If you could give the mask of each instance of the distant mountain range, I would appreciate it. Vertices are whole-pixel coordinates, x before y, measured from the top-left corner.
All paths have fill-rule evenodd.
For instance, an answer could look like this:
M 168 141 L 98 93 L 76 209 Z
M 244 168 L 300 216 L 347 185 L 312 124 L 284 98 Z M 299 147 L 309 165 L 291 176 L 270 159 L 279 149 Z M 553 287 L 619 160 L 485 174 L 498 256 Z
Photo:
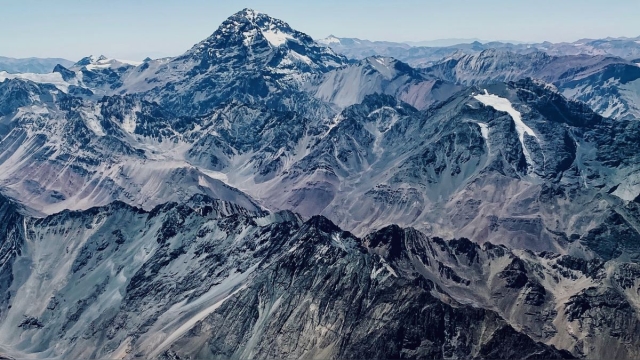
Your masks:
M 0 56 L 0 71 L 5 71 L 9 73 L 50 73 L 56 65 L 60 64 L 63 66 L 70 66 L 74 63 L 72 61 L 60 58 L 29 58 L 19 59 Z
M 44 74 L 0 72 L 0 282 L 0 358 L 238 358 L 458 358 L 481 359 L 508 358 L 639 358 L 640 346 L 640 68 L 631 57 L 590 51 L 636 51 L 614 39 L 577 46 L 572 54 L 562 45 L 542 49 L 472 43 L 454 49 L 417 47 L 332 38 L 318 42 L 283 21 L 246 8 L 225 20 L 213 33 L 180 56 L 136 62 L 92 55 Z M 405 61 L 389 56 L 385 51 L 436 60 Z
M 432 65 L 443 58 L 453 56 L 457 53 L 468 55 L 491 49 L 500 49 L 523 54 L 537 51 L 541 51 L 553 56 L 578 55 L 608 55 L 630 60 L 640 58 L 640 37 L 634 38 L 583 39 L 572 43 L 553 43 L 549 42 L 537 43 L 506 42 L 494 41 L 486 42 L 475 39 L 455 39 L 430 42 L 412 43 L 372 41 L 353 38 L 340 38 L 333 36 L 318 40 L 318 41 L 351 58 L 359 59 L 376 55 L 393 57 L 414 66 L 423 67 Z

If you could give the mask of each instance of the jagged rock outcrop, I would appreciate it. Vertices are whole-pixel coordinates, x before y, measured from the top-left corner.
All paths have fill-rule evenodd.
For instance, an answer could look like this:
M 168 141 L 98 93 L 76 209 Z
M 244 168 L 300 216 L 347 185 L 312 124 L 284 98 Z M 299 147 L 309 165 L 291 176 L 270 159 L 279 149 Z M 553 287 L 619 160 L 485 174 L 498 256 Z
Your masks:
M 84 211 L 67 211 L 41 219 L 23 218 L 11 211 L 6 223 L 24 231 L 10 238 L 12 227 L 3 228 L 4 245 L 11 239 L 22 250 L 7 259 L 0 275 L 10 279 L 7 302 L 2 304 L 0 342 L 6 355 L 20 358 L 37 353 L 40 357 L 155 358 L 221 357 L 227 358 L 264 357 L 382 358 L 397 357 L 422 358 L 445 357 L 468 358 L 518 357 L 571 358 L 571 353 L 537 342 L 505 322 L 495 311 L 480 309 L 434 296 L 435 284 L 430 280 L 400 276 L 383 257 L 368 253 L 359 240 L 319 215 L 304 223 L 291 213 L 271 214 L 255 213 L 224 202 L 198 196 L 186 204 L 168 203 L 149 212 L 120 203 Z M 29 296 L 33 301 L 21 301 Z

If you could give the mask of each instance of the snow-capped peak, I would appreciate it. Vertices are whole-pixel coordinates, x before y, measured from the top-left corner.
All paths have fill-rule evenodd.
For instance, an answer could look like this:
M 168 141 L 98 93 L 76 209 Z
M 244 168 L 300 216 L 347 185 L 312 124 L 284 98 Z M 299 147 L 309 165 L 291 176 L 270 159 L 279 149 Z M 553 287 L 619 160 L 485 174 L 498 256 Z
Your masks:
M 250 63 L 261 62 L 275 64 L 280 68 L 287 68 L 300 66 L 323 69 L 339 67 L 345 60 L 328 48 L 317 43 L 309 36 L 292 28 L 285 22 L 260 12 L 250 9 L 244 9 L 227 18 L 212 35 L 196 45 L 184 56 L 197 65 L 201 69 L 207 69 L 219 62 L 229 62 L 241 65 Z M 278 62 L 271 56 L 275 51 L 279 52 L 276 56 Z M 288 44 L 297 44 L 293 48 Z
M 281 20 L 273 18 L 263 13 L 247 8 L 233 15 L 223 23 L 219 30 L 223 30 L 223 33 L 230 34 L 237 30 L 242 30 L 243 42 L 245 46 L 251 46 L 261 37 L 267 40 L 269 45 L 276 48 L 285 44 L 289 40 L 293 40 L 304 36 L 304 34 L 294 31 L 288 24 Z
M 77 62 L 76 61 L 75 66 L 84 66 L 96 63 L 99 61 L 106 60 L 106 56 L 102 55 L 98 57 L 97 57 L 93 55 L 90 55 L 83 58 Z
M 341 40 L 335 36 L 333 35 L 329 35 L 329 36 L 323 39 L 320 39 L 316 41 L 319 43 L 325 45 L 337 45 L 341 44 Z
M 250 20 L 251 21 L 255 21 L 255 20 L 261 13 L 252 9 L 248 8 L 246 8 L 241 11 L 235 14 L 236 15 L 243 16 Z
M 88 70 L 98 70 L 110 68 L 113 69 L 124 67 L 133 66 L 139 66 L 144 62 L 137 61 L 118 59 L 107 58 L 107 57 L 101 54 L 98 58 L 92 55 L 83 58 L 74 65 L 73 68 L 80 68 L 84 67 Z

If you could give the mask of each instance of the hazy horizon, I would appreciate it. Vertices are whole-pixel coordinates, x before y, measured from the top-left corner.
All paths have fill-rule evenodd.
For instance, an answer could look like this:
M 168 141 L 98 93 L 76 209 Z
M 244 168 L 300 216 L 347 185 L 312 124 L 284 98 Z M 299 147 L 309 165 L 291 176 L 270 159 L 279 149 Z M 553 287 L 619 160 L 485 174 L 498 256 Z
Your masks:
M 568 0 L 561 3 L 545 0 L 525 4 L 504 0 L 467 3 L 463 6 L 447 2 L 406 0 L 397 2 L 353 0 L 349 2 L 328 0 L 321 3 L 305 4 L 290 0 L 270 1 L 252 0 L 239 4 L 217 3 L 201 0 L 189 0 L 181 2 L 162 0 L 140 0 L 135 3 L 121 0 L 106 2 L 83 2 L 79 0 L 62 0 L 55 2 L 39 2 L 35 0 L 24 0 L 18 3 L 0 0 L 7 18 L 0 24 L 0 28 L 6 35 L 0 46 L 0 56 L 17 58 L 38 57 L 64 58 L 75 61 L 85 56 L 103 54 L 109 57 L 138 60 L 148 57 L 155 58 L 182 54 L 196 43 L 211 35 L 225 19 L 243 8 L 248 7 L 288 22 L 292 27 L 318 39 L 332 34 L 338 37 L 350 37 L 375 41 L 411 42 L 415 43 L 451 39 L 480 39 L 484 41 L 551 42 L 571 42 L 586 38 L 627 37 L 633 38 L 640 35 L 640 28 L 634 16 L 640 12 L 640 2 L 625 0 L 612 4 L 601 1 Z

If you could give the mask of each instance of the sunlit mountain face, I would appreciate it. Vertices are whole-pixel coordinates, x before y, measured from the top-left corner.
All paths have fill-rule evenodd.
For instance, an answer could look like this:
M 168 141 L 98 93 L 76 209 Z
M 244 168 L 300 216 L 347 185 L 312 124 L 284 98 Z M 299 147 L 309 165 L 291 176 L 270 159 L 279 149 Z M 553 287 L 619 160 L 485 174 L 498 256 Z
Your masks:
M 214 33 L 178 57 L 136 61 L 89 55 L 77 62 L 59 62 L 46 72 L 34 67 L 0 74 L 0 358 L 61 359 L 197 359 L 258 358 L 343 359 L 347 358 L 492 359 L 636 358 L 640 356 L 640 92 L 636 46 L 610 39 L 582 45 L 475 43 L 443 47 L 424 47 L 332 37 L 318 41 L 265 14 L 246 8 L 226 19 Z

